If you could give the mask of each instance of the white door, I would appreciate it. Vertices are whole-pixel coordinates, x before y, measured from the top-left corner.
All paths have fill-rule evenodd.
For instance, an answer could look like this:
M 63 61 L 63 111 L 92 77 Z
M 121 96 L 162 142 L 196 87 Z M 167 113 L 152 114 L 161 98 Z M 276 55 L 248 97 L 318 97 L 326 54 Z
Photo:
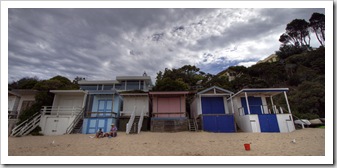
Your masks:
M 63 118 L 47 118 L 46 121 L 44 132 L 45 135 L 61 135 L 65 133 L 66 133 L 66 129 L 68 128 L 69 124 L 69 118 L 67 117 Z

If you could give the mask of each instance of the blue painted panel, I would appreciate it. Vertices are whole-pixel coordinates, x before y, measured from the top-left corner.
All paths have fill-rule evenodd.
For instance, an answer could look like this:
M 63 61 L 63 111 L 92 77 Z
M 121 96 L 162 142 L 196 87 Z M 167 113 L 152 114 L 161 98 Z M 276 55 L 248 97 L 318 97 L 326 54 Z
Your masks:
M 108 132 L 107 126 L 108 124 L 108 119 L 106 118 L 91 118 L 87 119 L 87 122 L 83 122 L 87 124 L 86 129 L 87 127 L 85 134 L 95 134 L 99 128 L 102 128 L 103 132 Z M 82 127 L 85 128 L 85 127 L 86 126 Z
M 264 114 L 262 115 L 258 115 L 259 119 L 260 126 L 261 132 L 280 132 L 279 127 L 277 120 L 276 114 Z
M 235 132 L 235 126 L 234 119 L 233 115 L 221 115 L 217 116 L 213 115 L 215 116 L 203 116 L 203 129 L 204 131 L 215 132 Z
M 261 108 L 262 102 L 262 101 L 261 97 L 250 97 L 249 95 L 248 100 L 248 101 L 250 109 L 250 113 L 253 114 L 262 114 Z M 245 97 L 241 97 L 241 102 L 242 106 L 244 109 L 245 114 L 246 114 L 247 116 L 248 112 L 247 106 L 246 99 Z
M 113 110 L 113 111 L 117 113 L 117 116 L 119 116 L 121 107 L 121 99 L 118 95 L 114 95 L 114 100 L 113 105 L 114 103 Z
M 217 130 L 218 128 L 217 132 L 236 132 L 235 128 L 234 117 L 233 115 L 221 115 L 223 116 L 218 116 L 217 119 Z
M 210 114 L 212 113 L 212 109 L 211 106 L 212 108 L 211 100 L 206 97 L 202 97 L 201 99 L 202 105 L 202 114 Z
M 203 127 L 204 131 L 215 132 L 217 132 L 216 117 L 214 116 L 203 116 Z
M 225 111 L 223 97 L 203 97 L 201 98 L 202 104 L 202 113 L 205 114 L 225 114 Z

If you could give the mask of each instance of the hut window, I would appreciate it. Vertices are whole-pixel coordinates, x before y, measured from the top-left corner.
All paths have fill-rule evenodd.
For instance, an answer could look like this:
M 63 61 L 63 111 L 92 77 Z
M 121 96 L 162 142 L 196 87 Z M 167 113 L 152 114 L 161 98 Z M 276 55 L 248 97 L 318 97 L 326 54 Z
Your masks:
M 103 90 L 111 90 L 113 87 L 113 85 L 104 85 Z
M 83 85 L 79 87 L 82 89 L 85 90 L 96 90 L 97 89 L 97 85 Z
M 97 88 L 97 90 L 102 90 L 102 86 L 104 85 L 99 84 Z
M 129 81 L 127 81 L 126 91 L 127 90 L 139 90 L 140 89 L 139 86 L 139 81 L 131 80 Z
M 115 89 L 118 90 L 124 90 L 124 85 L 122 88 L 122 84 L 115 84 Z

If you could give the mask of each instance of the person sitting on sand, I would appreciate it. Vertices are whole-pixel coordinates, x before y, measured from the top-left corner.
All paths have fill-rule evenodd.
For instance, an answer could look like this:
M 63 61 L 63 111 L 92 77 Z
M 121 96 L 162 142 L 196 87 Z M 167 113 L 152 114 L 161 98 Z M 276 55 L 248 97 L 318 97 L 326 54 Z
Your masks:
M 110 132 L 109 131 L 109 136 L 114 137 L 118 136 L 117 135 L 117 128 L 112 122 Z
M 96 138 L 102 138 L 103 137 L 103 133 L 102 128 L 98 128 L 100 129 L 96 132 Z

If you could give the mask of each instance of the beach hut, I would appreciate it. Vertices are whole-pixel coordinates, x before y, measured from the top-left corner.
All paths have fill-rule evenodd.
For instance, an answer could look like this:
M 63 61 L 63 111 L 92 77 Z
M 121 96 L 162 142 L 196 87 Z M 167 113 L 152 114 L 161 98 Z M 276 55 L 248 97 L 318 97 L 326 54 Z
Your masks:
M 151 106 L 152 110 L 151 115 L 151 123 L 150 125 L 151 131 L 155 131 L 160 132 L 167 131 L 171 132 L 180 131 L 188 131 L 188 119 L 186 113 L 186 95 L 190 93 L 186 91 L 162 91 L 160 92 L 149 92 L 151 100 Z
M 137 93 L 133 92 L 123 92 L 119 94 L 122 96 L 123 100 L 122 111 L 120 112 L 119 123 L 119 130 L 122 131 L 127 131 L 127 133 L 133 132 L 131 133 L 133 133 L 141 131 L 139 130 L 145 131 L 149 130 L 149 96 L 147 92 L 141 92 Z M 127 125 L 128 123 L 133 125 L 129 125 L 129 130 L 127 129 Z
M 236 129 L 234 119 L 233 111 L 228 110 L 230 105 L 231 107 L 232 102 L 227 102 L 227 99 L 234 93 L 232 92 L 216 86 L 213 86 L 197 93 L 194 98 L 191 104 L 191 118 L 196 119 L 200 119 L 202 124 L 201 123 L 203 131 L 216 132 L 236 132 Z
M 103 132 L 107 132 L 111 129 L 111 125 L 113 122 L 116 126 L 117 124 L 117 120 L 119 116 L 122 102 L 122 99 L 118 92 L 114 89 L 110 89 L 112 90 L 88 90 L 88 95 L 85 107 L 83 125 L 82 133 L 85 134 L 92 134 L 96 133 L 99 128 L 103 128 L 102 129 Z
M 291 112 L 290 106 L 288 101 L 286 92 L 290 89 L 287 88 L 260 88 L 256 89 L 243 89 L 227 99 L 228 102 L 233 101 L 233 106 L 229 106 L 231 111 L 233 108 L 235 120 L 238 126 L 242 131 L 247 132 L 291 132 L 295 130 L 293 119 Z M 281 106 L 281 105 L 274 104 L 273 99 L 274 96 L 279 96 L 284 99 L 285 105 Z
M 49 92 L 54 93 L 54 98 L 52 106 L 43 106 L 41 110 L 41 118 L 39 124 L 41 128 L 41 132 L 45 135 L 61 135 L 67 133 L 71 133 L 74 129 L 78 122 L 82 122 L 83 116 L 83 112 L 86 99 L 87 95 L 87 92 L 82 90 L 52 90 Z
M 18 121 L 18 119 L 20 115 L 25 110 L 30 108 L 35 102 L 35 96 L 38 92 L 37 90 L 25 89 L 13 89 L 15 90 L 8 91 L 8 133 L 11 134 L 12 130 L 15 126 Z

